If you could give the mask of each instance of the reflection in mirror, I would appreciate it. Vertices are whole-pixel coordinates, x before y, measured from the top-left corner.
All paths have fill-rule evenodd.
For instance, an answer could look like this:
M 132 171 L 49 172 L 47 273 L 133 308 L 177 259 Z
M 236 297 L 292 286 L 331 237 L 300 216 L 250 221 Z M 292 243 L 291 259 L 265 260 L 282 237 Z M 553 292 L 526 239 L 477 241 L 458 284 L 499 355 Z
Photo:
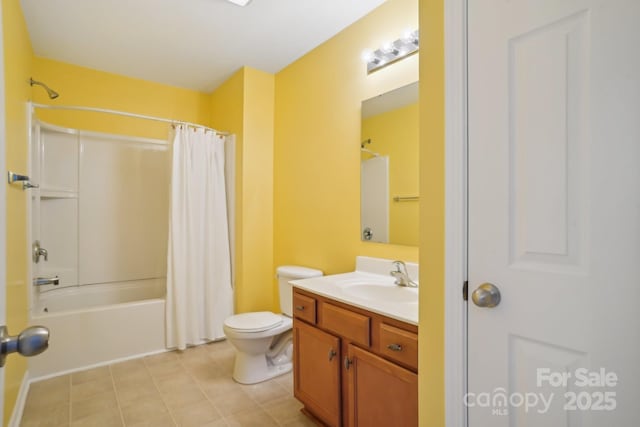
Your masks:
M 361 141 L 361 240 L 366 241 L 418 246 L 418 111 L 418 84 L 417 82 L 367 100 L 362 102 Z

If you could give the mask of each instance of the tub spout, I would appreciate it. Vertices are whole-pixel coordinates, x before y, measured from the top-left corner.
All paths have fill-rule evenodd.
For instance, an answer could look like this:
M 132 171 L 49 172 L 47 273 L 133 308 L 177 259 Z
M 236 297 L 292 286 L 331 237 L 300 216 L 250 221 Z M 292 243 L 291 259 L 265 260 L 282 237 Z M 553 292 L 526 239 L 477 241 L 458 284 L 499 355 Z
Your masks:
M 59 278 L 60 277 L 57 276 L 53 277 L 38 277 L 34 278 L 33 283 L 34 286 L 53 285 L 57 286 L 58 284 L 59 286 Z

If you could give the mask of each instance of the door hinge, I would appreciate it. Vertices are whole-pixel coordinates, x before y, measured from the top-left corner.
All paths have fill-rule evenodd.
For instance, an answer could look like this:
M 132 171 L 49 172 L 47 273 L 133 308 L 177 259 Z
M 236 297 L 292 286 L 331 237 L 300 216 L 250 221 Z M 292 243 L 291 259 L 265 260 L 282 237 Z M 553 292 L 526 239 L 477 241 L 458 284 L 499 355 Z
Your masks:
M 465 281 L 463 285 L 463 291 L 462 289 L 463 296 L 463 300 L 466 301 L 468 300 L 468 281 Z

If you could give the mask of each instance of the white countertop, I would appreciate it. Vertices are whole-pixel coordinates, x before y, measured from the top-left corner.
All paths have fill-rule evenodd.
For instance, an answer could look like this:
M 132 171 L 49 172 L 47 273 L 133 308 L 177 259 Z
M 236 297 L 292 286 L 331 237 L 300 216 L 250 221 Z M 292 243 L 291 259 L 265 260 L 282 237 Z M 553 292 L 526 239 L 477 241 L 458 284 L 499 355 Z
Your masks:
M 393 277 L 385 275 L 359 271 L 353 272 L 289 281 L 294 287 L 307 291 L 385 316 L 418 326 L 418 289 L 396 286 Z M 354 293 L 354 288 L 363 285 L 374 285 L 383 287 L 387 297 L 370 296 L 362 293 Z

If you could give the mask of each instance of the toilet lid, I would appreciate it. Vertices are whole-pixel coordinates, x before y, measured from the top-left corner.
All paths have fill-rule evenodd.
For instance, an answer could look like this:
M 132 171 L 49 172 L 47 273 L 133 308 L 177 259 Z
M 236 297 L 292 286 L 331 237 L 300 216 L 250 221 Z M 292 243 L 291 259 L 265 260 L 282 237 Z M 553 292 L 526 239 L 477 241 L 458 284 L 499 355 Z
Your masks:
M 282 323 L 282 317 L 271 312 L 264 311 L 262 312 L 256 312 L 244 313 L 232 316 L 225 320 L 224 324 L 228 327 L 246 332 L 258 332 L 270 329 Z

